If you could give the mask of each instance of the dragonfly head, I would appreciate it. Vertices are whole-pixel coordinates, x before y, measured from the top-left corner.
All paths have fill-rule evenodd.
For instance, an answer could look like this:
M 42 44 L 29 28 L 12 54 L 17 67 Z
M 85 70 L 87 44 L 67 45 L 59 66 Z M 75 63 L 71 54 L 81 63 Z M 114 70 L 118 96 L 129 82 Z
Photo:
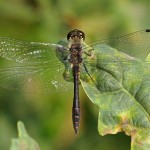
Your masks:
M 67 40 L 69 41 L 70 40 L 84 40 L 85 39 L 85 35 L 84 32 L 81 31 L 77 29 L 73 29 L 75 30 L 70 31 L 67 36 Z

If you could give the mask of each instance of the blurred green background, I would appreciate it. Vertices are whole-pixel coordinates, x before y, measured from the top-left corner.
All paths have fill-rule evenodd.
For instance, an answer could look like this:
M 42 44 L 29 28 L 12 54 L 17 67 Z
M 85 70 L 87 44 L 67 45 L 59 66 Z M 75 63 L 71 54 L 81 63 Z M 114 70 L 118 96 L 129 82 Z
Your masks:
M 86 34 L 88 42 L 105 38 L 107 38 L 132 32 L 150 27 L 150 8 L 149 10 L 150 0 L 93 0 L 95 1 L 89 0 L 0 0 L 0 36 L 7 36 L 28 41 L 51 42 L 57 43 L 60 39 L 64 38 L 71 29 L 77 28 L 83 30 Z M 130 137 L 129 137 L 122 133 L 115 135 L 108 135 L 103 137 L 98 135 L 97 126 L 98 109 L 86 96 L 82 89 L 80 94 L 82 115 L 81 118 L 81 123 L 78 135 L 75 135 L 72 126 L 71 112 L 72 106 L 72 99 L 73 95 L 72 91 L 66 93 L 53 95 L 34 95 L 21 92 L 16 92 L 0 89 L 0 150 L 8 150 L 11 142 L 11 138 L 17 136 L 16 124 L 18 120 L 22 120 L 24 123 L 29 133 L 39 144 L 42 150 L 100 150 L 130 150 Z

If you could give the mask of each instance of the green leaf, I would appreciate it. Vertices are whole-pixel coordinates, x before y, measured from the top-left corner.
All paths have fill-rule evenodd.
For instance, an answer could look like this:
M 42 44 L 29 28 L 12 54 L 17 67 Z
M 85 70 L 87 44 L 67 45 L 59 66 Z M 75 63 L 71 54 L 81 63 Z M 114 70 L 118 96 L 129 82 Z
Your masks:
M 20 121 L 19 120 L 17 127 L 18 125 L 18 138 L 16 139 L 12 139 L 11 147 L 10 150 L 40 150 L 40 149 L 37 143 L 30 137 L 26 131 L 26 130 L 23 123 Z
M 147 63 L 140 60 L 129 56 L 124 53 L 119 52 L 116 50 L 106 45 L 104 49 L 102 48 L 95 49 L 93 56 L 98 60 L 94 62 L 89 60 L 93 58 L 87 58 L 90 63 L 88 64 L 87 69 L 92 78 L 93 78 L 94 82 L 90 82 L 89 77 L 85 77 L 82 73 L 81 76 L 81 83 L 86 93 L 92 102 L 99 107 L 98 128 L 100 135 L 112 134 L 116 134 L 118 132 L 124 132 L 131 137 L 131 150 L 150 150 L 150 63 L 148 63 L 150 60 L 150 55 L 146 58 Z

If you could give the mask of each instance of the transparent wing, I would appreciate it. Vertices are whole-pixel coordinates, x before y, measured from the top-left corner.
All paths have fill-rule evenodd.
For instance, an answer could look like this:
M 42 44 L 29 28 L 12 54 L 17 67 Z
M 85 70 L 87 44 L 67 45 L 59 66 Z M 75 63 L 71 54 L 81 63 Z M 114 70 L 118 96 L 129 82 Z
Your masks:
M 135 61 L 132 61 L 132 57 L 140 59 L 140 60 L 149 62 L 146 58 L 150 53 L 150 29 L 146 29 L 148 30 L 143 30 L 139 31 L 129 34 L 116 38 L 109 39 L 97 41 L 90 44 L 85 45 L 84 50 L 87 54 L 90 51 L 92 57 L 91 59 L 87 59 L 86 61 L 87 65 L 89 63 L 96 63 L 97 61 L 101 61 L 101 63 L 118 63 L 125 61 L 126 61 L 123 57 L 119 59 L 116 56 L 117 54 L 118 56 L 120 51 L 120 55 L 123 54 L 131 58 L 131 61 L 128 60 L 128 63 L 135 63 Z M 97 55 L 106 55 L 104 60 L 102 57 L 98 58 L 97 59 Z M 94 58 L 93 55 L 93 54 L 95 54 Z M 88 58 L 88 56 L 84 57 L 87 58 Z
M 26 63 L 24 62 L 31 63 L 38 63 L 49 62 L 56 61 L 58 60 L 56 56 L 56 50 L 58 49 L 65 48 L 59 44 L 47 43 L 29 42 L 18 40 L 10 38 L 4 37 L 0 37 L 0 56 L 6 59 L 12 60 L 21 63 Z
M 0 37 L 0 50 L 1 62 L 0 75 L 0 86 L 5 88 L 12 89 L 22 89 L 28 92 L 34 93 L 47 94 L 57 93 L 66 91 L 71 88 L 72 83 L 66 82 L 63 77 L 63 73 L 65 68 L 63 64 L 59 61 L 56 55 L 56 50 L 61 49 L 65 49 L 61 45 L 49 43 L 27 42 L 9 38 L 4 37 Z
M 91 46 L 94 49 L 100 47 L 101 49 L 102 45 L 106 45 L 111 47 L 121 52 L 123 52 L 129 55 L 130 56 L 138 58 L 145 60 L 146 56 L 150 53 L 150 29 L 145 29 L 147 30 L 143 30 L 132 33 L 116 38 L 108 39 L 95 42 L 92 43 Z

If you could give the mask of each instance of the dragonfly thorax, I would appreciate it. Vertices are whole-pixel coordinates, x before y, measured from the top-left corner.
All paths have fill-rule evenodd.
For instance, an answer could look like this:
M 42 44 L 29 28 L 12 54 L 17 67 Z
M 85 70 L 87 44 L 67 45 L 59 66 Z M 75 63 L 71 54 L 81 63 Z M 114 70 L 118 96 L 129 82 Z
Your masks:
M 82 46 L 80 45 L 71 45 L 70 49 L 69 47 L 70 54 L 70 58 L 69 62 L 73 64 L 80 64 L 82 61 Z

